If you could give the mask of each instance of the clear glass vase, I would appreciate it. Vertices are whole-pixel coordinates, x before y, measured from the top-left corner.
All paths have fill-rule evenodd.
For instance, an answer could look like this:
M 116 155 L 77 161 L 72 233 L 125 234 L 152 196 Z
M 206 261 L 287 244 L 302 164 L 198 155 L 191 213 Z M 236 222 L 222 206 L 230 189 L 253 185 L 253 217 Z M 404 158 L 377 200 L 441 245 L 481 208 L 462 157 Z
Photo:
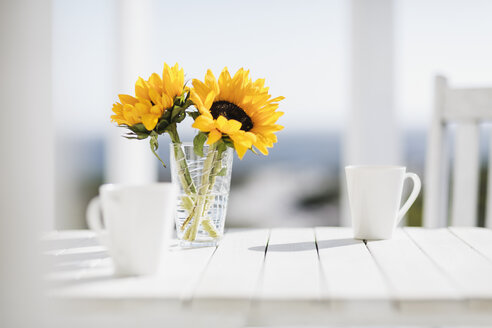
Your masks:
M 176 144 L 170 143 L 172 181 L 179 187 L 177 204 L 175 216 L 177 235 L 181 247 L 215 246 L 223 235 L 230 185 L 233 154 L 233 148 L 228 148 L 221 153 L 213 146 L 204 146 L 202 157 L 194 153 L 193 144 L 189 143 Z

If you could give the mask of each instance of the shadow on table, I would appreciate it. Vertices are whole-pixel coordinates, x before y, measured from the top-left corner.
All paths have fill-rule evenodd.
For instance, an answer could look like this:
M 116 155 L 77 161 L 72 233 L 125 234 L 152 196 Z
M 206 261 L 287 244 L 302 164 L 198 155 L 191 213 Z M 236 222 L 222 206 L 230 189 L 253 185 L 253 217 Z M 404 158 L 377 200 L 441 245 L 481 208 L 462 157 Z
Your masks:
M 360 241 L 349 238 L 345 238 L 341 239 L 337 239 L 325 240 L 317 241 L 315 245 L 313 242 L 300 242 L 294 243 L 274 244 L 270 244 L 266 247 L 264 246 L 258 246 L 250 247 L 249 250 L 256 251 L 265 252 L 266 248 L 267 248 L 268 252 L 293 252 L 306 251 L 316 249 L 316 244 L 318 249 L 332 248 L 352 245 L 359 244 Z

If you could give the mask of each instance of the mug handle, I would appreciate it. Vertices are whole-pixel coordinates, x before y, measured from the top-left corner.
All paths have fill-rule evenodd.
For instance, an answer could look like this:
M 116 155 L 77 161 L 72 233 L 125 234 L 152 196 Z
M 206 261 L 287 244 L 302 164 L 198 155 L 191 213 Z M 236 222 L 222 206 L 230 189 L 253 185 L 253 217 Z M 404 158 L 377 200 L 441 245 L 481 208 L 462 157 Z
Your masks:
M 90 201 L 86 211 L 86 221 L 89 229 L 95 231 L 98 237 L 101 244 L 107 247 L 107 234 L 105 229 L 102 224 L 103 220 L 103 216 L 101 214 L 101 204 L 100 197 L 96 196 Z
M 412 179 L 413 181 L 413 189 L 410 195 L 407 200 L 404 204 L 399 211 L 398 216 L 398 220 L 396 221 L 396 225 L 398 225 L 402 219 L 416 199 L 421 189 L 421 183 L 420 179 L 417 174 L 413 173 L 406 173 L 404 177 L 404 181 L 408 178 Z
M 99 196 L 95 196 L 97 197 L 92 198 L 88 205 L 86 212 L 86 221 L 89 228 L 89 229 L 94 231 L 98 233 L 104 230 L 103 225 L 102 227 L 101 208 L 100 200 Z

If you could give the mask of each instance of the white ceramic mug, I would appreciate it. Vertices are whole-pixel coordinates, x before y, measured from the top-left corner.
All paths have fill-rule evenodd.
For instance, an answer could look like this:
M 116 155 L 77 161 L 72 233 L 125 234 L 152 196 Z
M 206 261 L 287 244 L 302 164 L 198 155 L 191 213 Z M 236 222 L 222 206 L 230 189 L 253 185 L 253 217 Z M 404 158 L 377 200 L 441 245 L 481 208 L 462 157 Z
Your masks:
M 158 268 L 163 248 L 171 237 L 174 227 L 174 215 L 176 199 L 176 189 L 171 183 L 154 183 L 152 184 L 104 184 L 99 189 L 99 197 L 94 198 L 90 203 L 87 210 L 87 221 L 89 228 L 97 232 L 103 245 L 108 246 L 108 251 L 113 261 L 116 275 L 142 275 L 154 273 Z
M 414 173 L 406 173 L 406 168 L 402 166 L 348 166 L 345 168 L 347 183 L 347 187 L 351 213 L 354 238 L 359 239 L 390 239 L 395 228 L 401 220 L 416 199 L 421 189 L 421 183 L 419 177 Z M 408 178 L 413 179 L 413 189 L 408 199 L 400 209 L 404 180 Z

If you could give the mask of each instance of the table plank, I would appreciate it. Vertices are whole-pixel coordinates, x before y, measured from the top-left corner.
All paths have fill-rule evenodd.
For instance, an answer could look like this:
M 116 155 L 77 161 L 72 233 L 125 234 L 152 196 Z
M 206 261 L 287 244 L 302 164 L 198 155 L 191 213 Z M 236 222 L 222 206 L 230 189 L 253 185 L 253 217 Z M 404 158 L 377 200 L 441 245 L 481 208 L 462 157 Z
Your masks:
M 459 238 L 467 244 L 478 252 L 492 261 L 492 229 L 473 227 L 449 227 L 450 231 Z
M 268 241 L 269 233 L 269 229 L 262 229 L 260 230 L 232 230 L 227 232 L 221 241 L 215 253 L 201 278 L 196 290 L 193 295 L 193 300 L 222 298 L 229 299 L 241 299 L 250 300 L 256 290 L 264 260 L 266 246 Z
M 437 229 L 433 230 L 413 228 L 406 228 L 406 231 L 424 253 L 428 255 L 432 260 L 456 286 L 464 297 L 471 299 L 492 298 L 492 263 L 486 258 L 471 247 L 463 242 L 447 229 Z
M 263 273 L 253 300 L 247 322 L 249 326 L 293 325 L 304 326 L 317 322 L 319 315 L 325 313 L 329 308 L 329 303 L 320 301 L 326 292 L 316 247 L 314 228 L 276 228 L 271 230 L 263 268 Z
M 439 269 L 417 246 L 407 235 L 403 230 L 397 229 L 391 240 L 368 241 L 367 246 L 378 265 L 384 274 L 390 286 L 393 297 L 399 301 L 434 300 L 456 300 L 460 299 L 457 289 L 452 285 L 450 280 Z
M 322 227 L 318 227 L 315 229 L 319 255 L 322 267 L 322 272 L 327 283 L 327 296 L 331 299 L 354 300 L 389 299 L 389 291 L 382 275 L 363 241 L 353 239 L 352 229 L 348 228 Z
M 272 229 L 271 232 L 266 254 L 262 279 L 259 286 L 258 298 L 262 300 L 268 299 L 295 300 L 307 299 L 314 300 L 319 300 L 322 293 L 322 286 L 319 262 L 315 241 L 314 229 L 310 228 L 280 229 Z
M 66 230 L 64 231 L 54 231 L 45 234 L 42 238 L 42 248 L 49 267 L 50 271 L 46 277 L 49 283 L 56 285 L 76 282 L 80 280 L 83 276 L 87 274 L 87 270 L 107 261 L 108 257 L 106 247 L 101 246 L 95 233 L 89 230 Z
M 260 230 L 230 230 L 225 234 L 211 260 L 203 274 L 190 301 L 191 309 L 195 315 L 214 317 L 215 321 L 212 327 L 231 327 L 233 321 L 235 326 L 244 327 L 250 310 L 252 297 L 256 291 L 261 274 L 264 261 L 266 247 L 270 232 L 267 228 Z M 228 318 L 228 322 L 223 320 Z
M 158 274 L 149 276 L 131 277 L 114 277 L 112 264 L 110 260 L 100 262 L 97 266 L 86 269 L 78 278 L 62 288 L 56 289 L 56 296 L 71 299 L 94 299 L 105 300 L 125 299 L 129 301 L 141 299 L 160 299 L 179 303 L 191 297 L 203 272 L 215 250 L 214 246 L 187 250 L 182 250 L 177 248 L 164 252 Z
M 46 233 L 41 237 L 43 253 L 49 257 L 55 257 L 71 250 L 84 247 L 99 246 L 100 243 L 98 241 L 95 232 L 88 230 L 74 230 L 58 231 L 59 230 Z

